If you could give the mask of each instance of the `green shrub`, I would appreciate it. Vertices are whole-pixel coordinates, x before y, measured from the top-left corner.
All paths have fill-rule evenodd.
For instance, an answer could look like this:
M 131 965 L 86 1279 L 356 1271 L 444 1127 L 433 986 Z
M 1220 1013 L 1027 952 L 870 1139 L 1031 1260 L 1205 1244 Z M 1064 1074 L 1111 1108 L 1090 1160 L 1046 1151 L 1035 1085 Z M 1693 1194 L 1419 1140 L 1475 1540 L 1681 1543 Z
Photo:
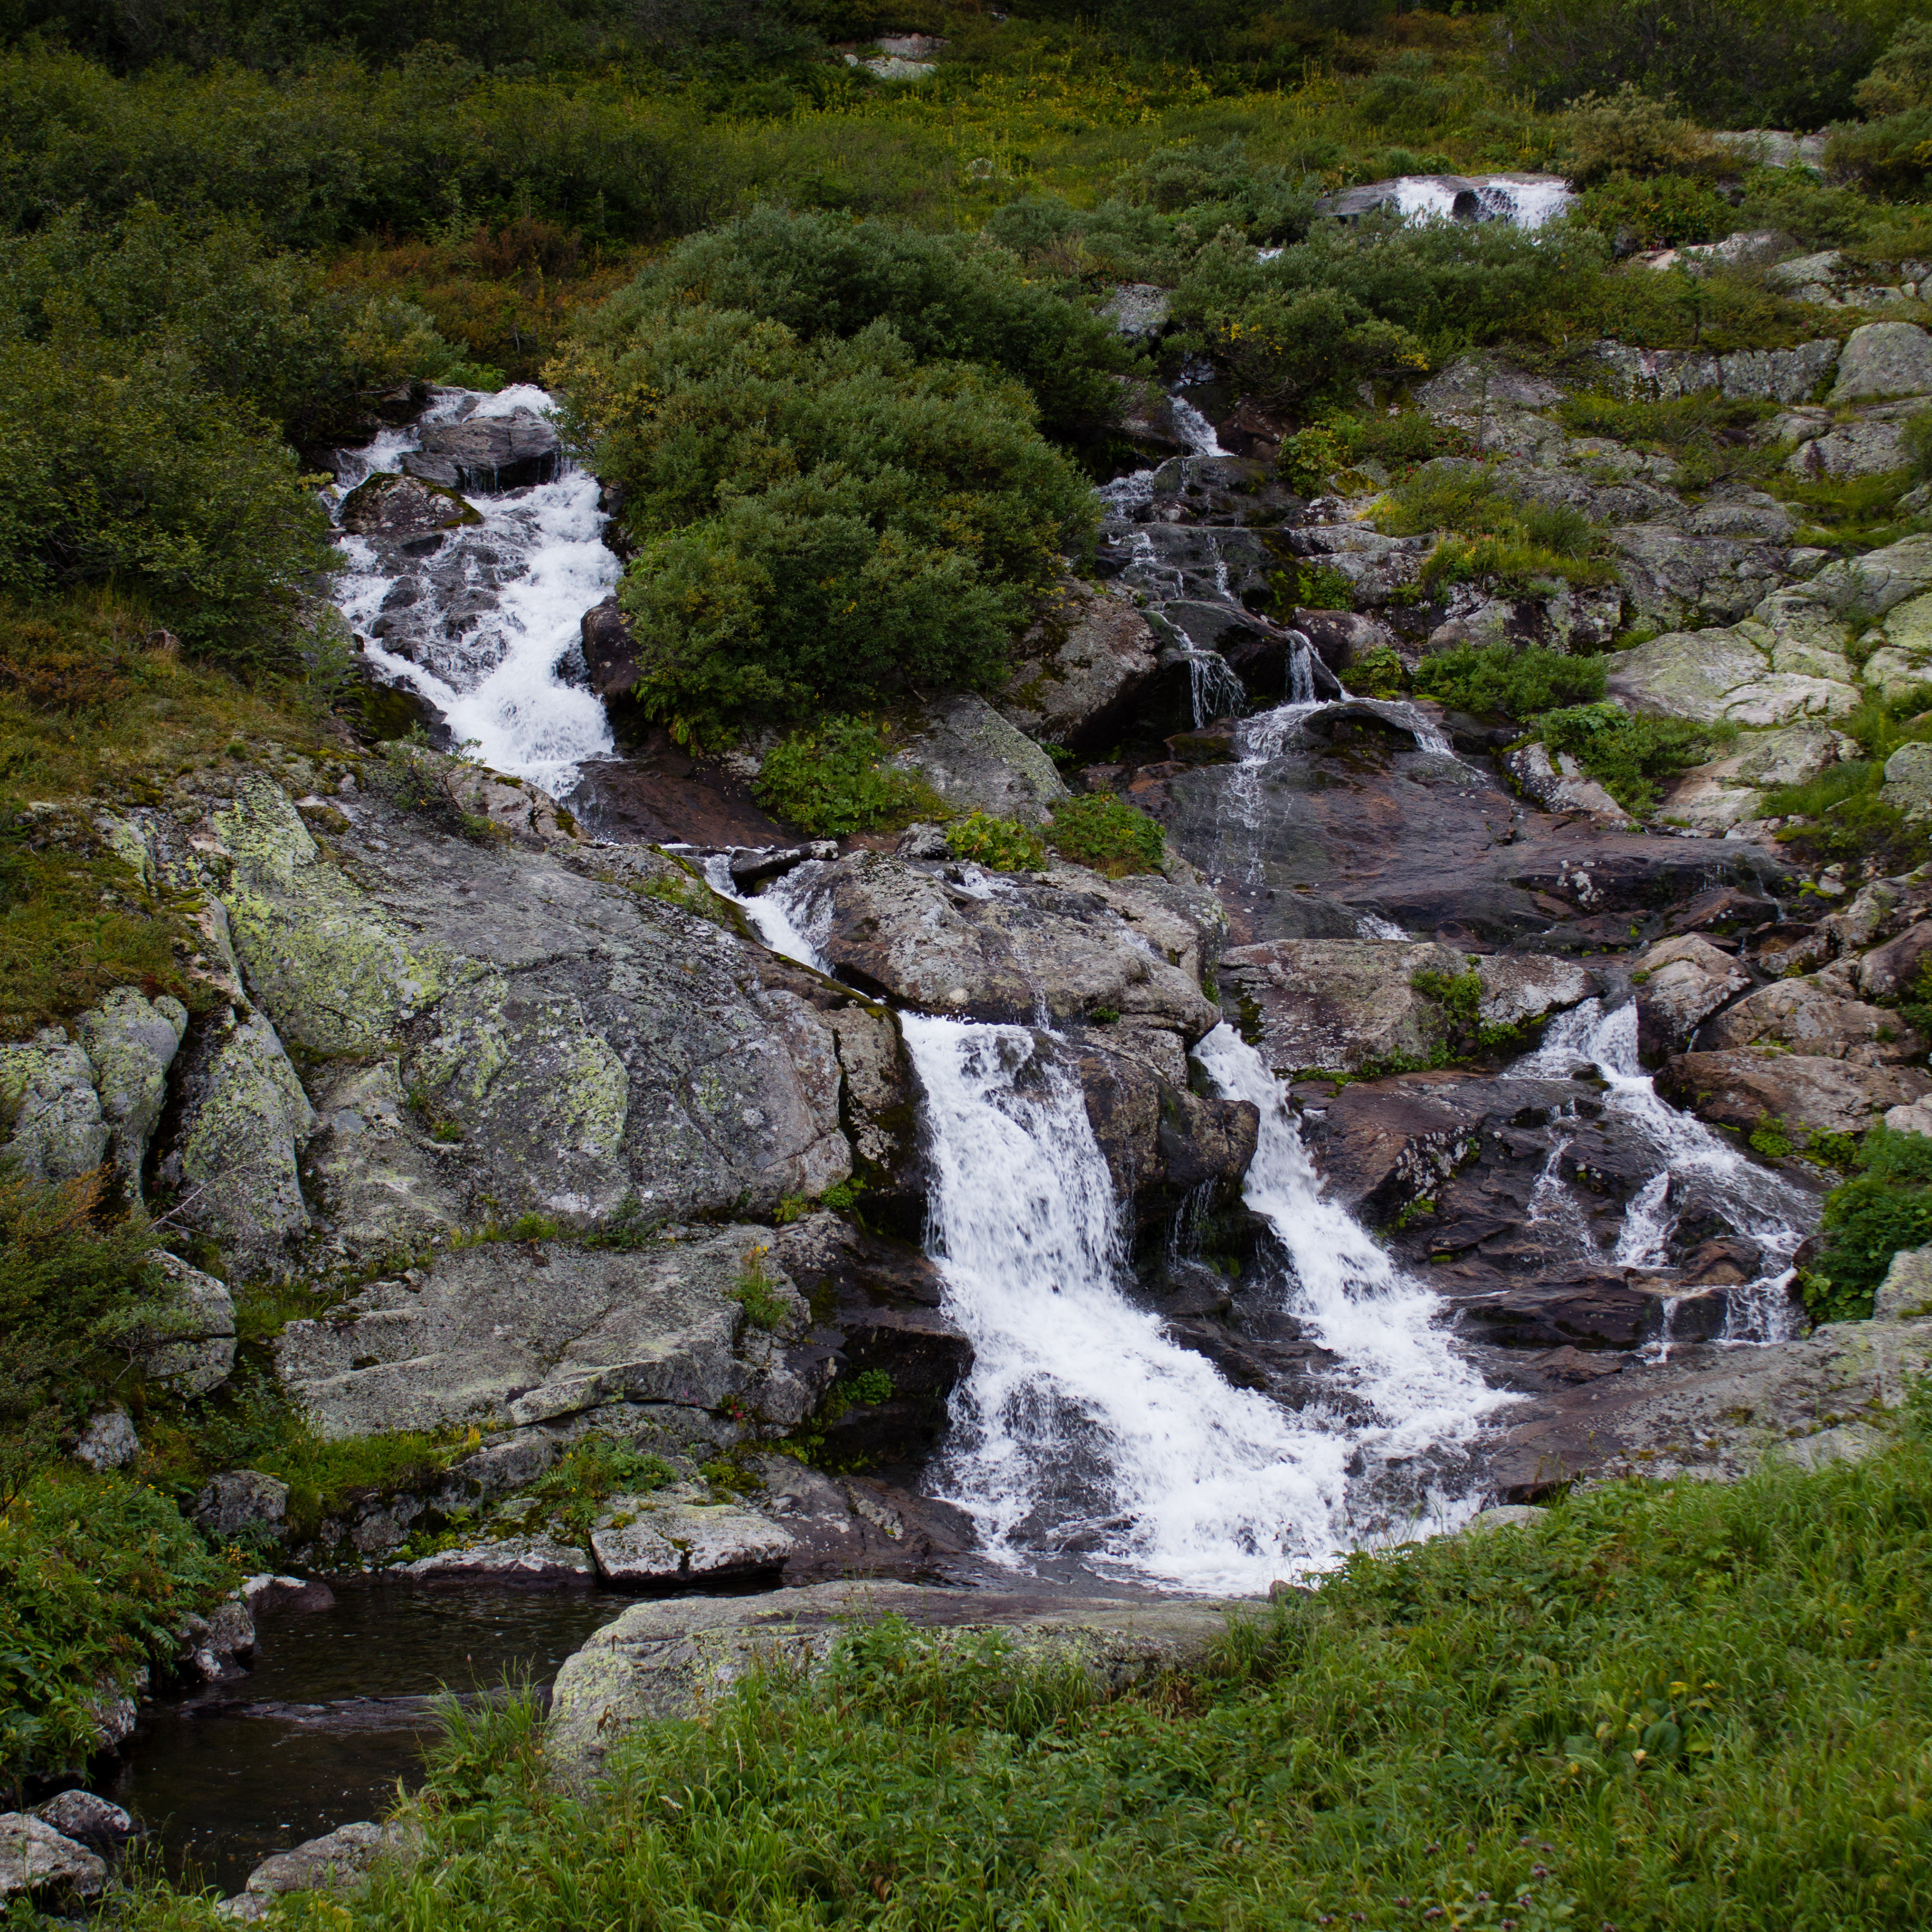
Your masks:
M 640 296 L 599 312 L 574 350 L 550 372 L 601 473 L 630 493 L 625 515 L 640 546 L 621 587 L 642 674 L 632 696 L 686 743 L 718 744 L 750 723 L 855 710 L 903 692 L 989 682 L 1004 669 L 1008 643 L 1067 551 L 1080 551 L 1096 526 L 1096 502 L 1084 478 L 1039 435 L 1030 398 L 1015 382 L 960 364 L 920 364 L 889 322 L 878 320 L 853 339 L 802 340 L 781 322 L 682 303 L 659 314 Z
M 776 817 L 812 838 L 838 837 L 855 832 L 899 829 L 917 820 L 944 820 L 950 810 L 926 782 L 915 775 L 881 767 L 889 751 L 882 733 L 869 719 L 835 716 L 812 729 L 793 734 L 766 754 L 754 791 L 760 802 Z
M 1588 92 L 1572 102 L 1566 118 L 1571 156 L 1570 179 L 1584 189 L 1605 181 L 1652 178 L 1707 160 L 1713 152 L 1707 137 L 1691 122 L 1676 114 L 1670 101 L 1640 88 L 1628 79 L 1612 93 Z
M 240 1570 L 229 1556 L 215 1555 L 163 1494 L 119 1474 L 93 1474 L 70 1464 L 38 1473 L 0 1508 L 0 1774 L 16 1781 L 25 1774 L 81 1770 L 97 1746 L 95 1705 L 104 1694 L 130 1695 L 139 1668 L 173 1663 L 183 1618 L 207 1610 L 240 1581 Z
M 1533 645 L 1520 650 L 1506 644 L 1480 646 L 1466 646 L 1424 658 L 1413 675 L 1415 694 L 1434 699 L 1450 710 L 1478 713 L 1499 712 L 1522 721 L 1560 706 L 1592 702 L 1603 697 L 1607 673 L 1600 660 L 1574 657 Z
M 774 1332 L 783 1327 L 790 1311 L 788 1305 L 777 1292 L 776 1286 L 765 1265 L 767 1249 L 755 1246 L 748 1252 L 730 1293 L 743 1309 L 747 1320 L 756 1328 Z
M 1165 835 L 1160 824 L 1114 794 L 1098 793 L 1074 796 L 1056 805 L 1046 837 L 1054 849 L 1071 862 L 1112 878 L 1160 871 L 1165 854 Z
M 1406 674 L 1401 658 L 1390 646 L 1377 646 L 1349 664 L 1338 676 L 1346 690 L 1354 695 L 1376 699 L 1392 699 L 1402 695 Z
M 1657 783 L 1716 756 L 1723 746 L 1736 740 L 1736 727 L 1710 727 L 1686 720 L 1633 715 L 1613 703 L 1594 703 L 1546 712 L 1533 719 L 1534 730 L 1553 752 L 1569 754 L 1620 803 L 1636 815 L 1645 813 L 1655 802 Z
M 1028 871 L 1038 869 L 1045 860 L 1045 844 L 1038 832 L 1017 821 L 976 811 L 947 828 L 946 838 L 949 848 L 956 857 L 975 862 L 994 871 Z
M 1880 1126 L 1870 1130 L 1856 1156 L 1861 1172 L 1827 1196 L 1822 1216 L 1822 1249 L 1813 1268 L 1799 1282 L 1808 1310 L 1819 1320 L 1861 1318 L 1870 1316 L 1874 1294 L 1896 1254 L 1932 1243 L 1932 1138 Z
M 1640 180 L 1621 171 L 1588 188 L 1572 206 L 1568 217 L 1573 222 L 1599 230 L 1620 245 L 1636 249 L 1664 248 L 1722 239 L 1736 228 L 1736 213 L 1731 204 L 1706 181 L 1668 174 Z

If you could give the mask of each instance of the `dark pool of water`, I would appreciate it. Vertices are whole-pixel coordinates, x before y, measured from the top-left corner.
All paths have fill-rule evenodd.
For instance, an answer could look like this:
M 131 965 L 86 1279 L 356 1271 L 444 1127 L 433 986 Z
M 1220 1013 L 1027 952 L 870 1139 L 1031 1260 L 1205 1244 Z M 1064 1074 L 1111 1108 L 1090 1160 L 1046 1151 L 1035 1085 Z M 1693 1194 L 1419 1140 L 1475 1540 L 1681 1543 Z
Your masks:
M 236 1892 L 261 1858 L 356 1820 L 380 1818 L 394 1802 L 398 1781 L 412 1782 L 436 1727 L 432 1701 L 440 1690 L 488 1691 L 510 1678 L 546 1686 L 565 1658 L 635 1600 L 605 1591 L 424 1588 L 370 1578 L 333 1581 L 338 1604 L 328 1612 L 263 1616 L 253 1672 L 247 1678 L 146 1705 L 134 1739 L 94 1788 L 140 1820 L 176 1878 Z

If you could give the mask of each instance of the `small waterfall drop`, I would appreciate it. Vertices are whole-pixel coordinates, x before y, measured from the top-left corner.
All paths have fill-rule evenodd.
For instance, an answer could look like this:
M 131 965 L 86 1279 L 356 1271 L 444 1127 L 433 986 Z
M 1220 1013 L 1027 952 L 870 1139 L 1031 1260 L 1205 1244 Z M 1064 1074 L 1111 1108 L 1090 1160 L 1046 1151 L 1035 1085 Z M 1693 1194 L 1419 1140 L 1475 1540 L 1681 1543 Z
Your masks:
M 1509 1399 L 1486 1389 L 1432 1324 L 1441 1306 L 1427 1292 L 1400 1281 L 1367 1234 L 1322 1196 L 1277 1082 L 1225 1025 L 1197 1049 L 1202 1064 L 1231 1096 L 1253 1099 L 1262 1112 L 1261 1144 L 1246 1184 L 1249 1204 L 1270 1220 L 1288 1260 L 1283 1292 L 1312 1338 L 1339 1358 L 1334 1401 L 1294 1410 L 1228 1383 L 1204 1358 L 1178 1345 L 1123 1292 L 1126 1260 L 1112 1183 L 1076 1076 L 1046 1037 L 1029 1029 L 903 1015 L 901 1024 L 922 1086 L 930 1175 L 929 1246 L 947 1281 L 947 1310 L 974 1342 L 976 1366 L 956 1407 L 954 1437 L 938 1472 L 940 1487 L 976 1516 L 990 1550 L 1017 1563 L 1043 1547 L 1079 1552 L 1105 1568 L 1196 1590 L 1257 1590 L 1282 1574 L 1320 1567 L 1388 1520 L 1388 1506 L 1364 1490 L 1393 1464 L 1468 1437 L 1482 1414 Z M 1404 1506 L 1442 1527 L 1461 1507 L 1411 1482 Z
M 1724 1341 L 1760 1343 L 1790 1340 L 1802 1319 L 1790 1296 L 1796 1252 L 1816 1218 L 1812 1197 L 1776 1172 L 1751 1162 L 1692 1114 L 1677 1111 L 1658 1096 L 1637 1055 L 1636 1006 L 1629 1001 L 1607 1012 L 1593 998 L 1553 1022 L 1539 1047 L 1515 1063 L 1512 1072 L 1526 1078 L 1564 1078 L 1580 1060 L 1594 1064 L 1606 1083 L 1606 1108 L 1654 1153 L 1658 1168 L 1636 1192 L 1625 1216 L 1612 1260 L 1618 1266 L 1661 1266 L 1676 1214 L 1670 1203 L 1681 1190 L 1695 1190 L 1718 1205 L 1738 1232 L 1757 1244 L 1765 1256 L 1760 1274 L 1753 1282 L 1729 1290 Z
M 621 566 L 603 541 L 597 479 L 568 466 L 554 481 L 505 493 L 471 496 L 482 522 L 445 532 L 429 556 L 380 558 L 369 539 L 345 535 L 336 599 L 351 628 L 364 638 L 368 658 L 387 682 L 411 688 L 440 711 L 458 742 L 472 742 L 484 764 L 524 778 L 560 797 L 576 784 L 582 762 L 611 755 L 614 743 L 602 700 L 586 687 L 566 682 L 559 670 L 578 646 L 581 617 L 614 587 Z M 335 496 L 378 472 L 396 472 L 430 422 L 506 416 L 520 408 L 548 413 L 550 398 L 532 386 L 514 386 L 494 394 L 446 390 L 415 427 L 386 432 L 355 455 L 358 466 Z M 396 615 L 426 603 L 437 611 L 430 626 L 412 626 L 407 656 L 384 644 Z

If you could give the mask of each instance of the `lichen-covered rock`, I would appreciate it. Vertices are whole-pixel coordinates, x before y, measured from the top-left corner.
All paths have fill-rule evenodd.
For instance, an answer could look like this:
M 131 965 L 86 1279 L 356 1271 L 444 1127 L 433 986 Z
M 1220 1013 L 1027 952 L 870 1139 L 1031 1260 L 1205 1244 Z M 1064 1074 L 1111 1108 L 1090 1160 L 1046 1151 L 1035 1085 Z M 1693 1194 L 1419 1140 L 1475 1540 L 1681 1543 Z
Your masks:
M 75 1903 L 97 1897 L 106 1887 L 108 1871 L 103 1860 L 34 1814 L 16 1811 L 0 1814 L 0 1901 L 38 1898 L 48 1905 Z
M 1282 940 L 1232 950 L 1223 957 L 1223 993 L 1259 1017 L 1259 1051 L 1279 1073 L 1317 1069 L 1355 1072 L 1375 1064 L 1426 1062 L 1441 1052 L 1453 1030 L 1448 982 L 1474 980 L 1468 1009 L 1453 1018 L 1481 1027 L 1517 1028 L 1580 1001 L 1596 989 L 1592 976 L 1571 960 L 1534 956 L 1485 956 L 1472 960 L 1450 948 L 1429 944 L 1373 940 Z
M 1736 959 L 1699 932 L 1665 940 L 1646 950 L 1634 963 L 1640 1054 L 1648 1061 L 1685 1049 L 1699 1026 L 1751 985 L 1751 975 Z
M 1630 605 L 1644 618 L 1672 626 L 1733 622 L 1749 614 L 1780 581 L 1785 552 L 1775 543 L 1713 535 L 1696 535 L 1670 522 L 1624 524 L 1610 532 L 1610 542 L 1622 556 L 1617 574 Z
M 158 1168 L 158 1178 L 179 1196 L 182 1219 L 256 1262 L 271 1266 L 278 1262 L 285 1238 L 306 1230 L 310 1221 L 297 1171 L 297 1151 L 316 1124 L 312 1108 L 274 1028 L 263 1012 L 230 1010 L 208 1019 L 190 1040 L 180 1080 L 180 1110 L 176 1130 Z
M 146 1374 L 185 1396 L 204 1395 L 220 1386 L 232 1371 L 236 1350 L 236 1310 L 226 1285 L 164 1250 L 155 1256 L 156 1264 L 176 1286 L 175 1295 L 156 1315 L 152 1338 L 144 1348 L 142 1362 Z
M 1721 1052 L 1752 1046 L 1777 1045 L 1794 1054 L 1820 1056 L 1873 1066 L 1924 1060 L 1926 1043 L 1894 1012 L 1846 997 L 1842 991 L 1817 976 L 1780 979 L 1730 1006 L 1706 1027 L 1703 1038 L 1712 1050 Z
M 186 1031 L 188 1015 L 182 1002 L 165 994 L 150 1001 L 134 987 L 116 988 L 77 1022 L 76 1030 L 92 1066 L 102 1117 L 110 1129 L 112 1156 L 130 1193 L 140 1198 L 143 1160 L 166 1096 L 166 1077 Z
M 1904 809 L 1909 819 L 1932 812 L 1932 744 L 1907 743 L 1889 754 L 1884 768 L 1885 781 L 1881 796 L 1886 803 Z
M 1630 814 L 1599 784 L 1588 777 L 1573 756 L 1560 752 L 1553 761 L 1546 746 L 1539 742 L 1502 754 L 1503 767 L 1522 792 L 1547 811 L 1559 813 L 1582 812 L 1619 826 L 1629 824 Z
M 141 1446 L 132 1423 L 124 1410 L 117 1407 L 104 1409 L 89 1418 L 74 1450 L 74 1458 L 97 1472 L 124 1466 L 140 1456 Z
M 407 1856 L 416 1840 L 403 1826 L 357 1821 L 264 1860 L 252 1870 L 246 1882 L 247 1893 L 266 1900 L 289 1892 L 314 1890 L 344 1891 L 358 1883 L 382 1858 Z
M 1872 1319 L 1880 1322 L 1919 1318 L 1932 1315 L 1932 1246 L 1895 1253 L 1875 1294 Z
M 1870 1066 L 1836 1058 L 1754 1048 L 1679 1054 L 1666 1063 L 1657 1082 L 1660 1093 L 1709 1122 L 1750 1132 L 1770 1120 L 1804 1132 L 1841 1135 L 1862 1134 L 1893 1107 L 1909 1105 L 1932 1090 L 1932 1075 L 1911 1066 Z
M 787 882 L 791 902 L 840 976 L 928 1012 L 964 1018 L 1030 1022 L 1041 1011 L 1074 1022 L 1104 1010 L 1125 1029 L 1171 1033 L 1190 1047 L 1215 1024 L 1220 1016 L 1189 974 L 1156 954 L 1117 908 L 1132 890 L 1124 881 L 1102 892 L 1004 878 L 960 882 L 885 854 L 859 852 L 835 864 L 802 866 Z M 1162 922 L 1157 902 L 1138 922 L 1150 928 Z
M 890 761 L 928 782 L 950 806 L 962 814 L 978 812 L 1035 824 L 1048 816 L 1054 804 L 1070 794 L 1048 755 L 985 700 L 969 694 L 939 700 L 928 707 L 924 728 Z
M 1835 381 L 1827 400 L 1834 405 L 1888 397 L 1932 394 L 1932 339 L 1922 328 L 1907 322 L 1868 323 L 1851 332 L 1840 355 Z
M 695 1597 L 638 1604 L 594 1634 L 559 1671 L 545 1735 L 545 1760 L 561 1782 L 583 1788 L 598 1774 L 611 1748 L 636 1724 L 694 1715 L 755 1666 L 808 1673 L 854 1621 L 895 1615 L 949 1642 L 951 1631 L 1005 1630 L 1019 1655 L 1082 1666 L 1104 1695 L 1183 1666 L 1200 1656 L 1225 1633 L 1229 1606 L 1197 1600 L 1071 1598 L 989 1590 L 928 1589 L 905 1583 L 835 1583 L 748 1597 Z
M 100 1165 L 107 1150 L 110 1130 L 102 1114 L 92 1067 L 84 1048 L 58 1028 L 43 1028 L 31 1042 L 0 1046 L 0 1108 L 11 1115 L 14 1131 L 4 1150 L 25 1175 L 44 1182 L 74 1179 Z
M 1878 475 L 1901 469 L 1909 463 L 1903 423 L 1884 421 L 1861 421 L 1837 425 L 1821 436 L 1804 441 L 1788 460 L 1786 466 L 1791 473 L 1809 479 Z
M 666 1493 L 614 1496 L 591 1532 L 590 1542 L 600 1575 L 618 1586 L 661 1588 L 744 1578 L 780 1569 L 796 1546 L 792 1533 L 754 1508 L 737 1502 L 711 1503 L 686 1494 Z
M 1155 674 L 1159 640 L 1129 598 L 1095 590 L 1075 578 L 1061 583 L 1046 612 L 1014 647 L 1015 670 L 998 703 L 1006 718 L 1029 736 L 1077 749 L 1104 750 L 1120 736 L 1136 700 Z
M 68 1790 L 34 1808 L 34 1814 L 70 1839 L 96 1845 L 116 1845 L 135 1834 L 136 1826 L 129 1814 L 118 1805 L 82 1789 Z
M 190 1513 L 193 1521 L 214 1537 L 230 1537 L 256 1530 L 278 1531 L 286 1520 L 289 1486 L 279 1479 L 257 1471 L 242 1469 L 223 1472 L 211 1478 L 200 1492 Z
M 277 1341 L 278 1372 L 325 1436 L 338 1438 L 406 1427 L 555 1424 L 602 1410 L 686 1432 L 738 1433 L 738 1416 L 786 1428 L 802 1420 L 818 1392 L 786 1364 L 785 1330 L 802 1334 L 808 1313 L 772 1250 L 770 1230 L 734 1226 L 697 1238 L 631 1250 L 579 1250 L 560 1244 L 484 1243 L 442 1256 L 417 1278 L 378 1280 L 327 1320 L 290 1322 Z M 746 1280 L 761 1274 L 781 1327 L 769 1330 L 752 1320 L 737 1293 Z
M 1712 723 L 1729 722 L 1754 727 L 1784 724 L 1804 716 L 1840 716 L 1855 709 L 1860 699 L 1848 661 L 1828 653 L 1814 653 L 1802 668 L 1789 652 L 1780 666 L 1777 650 L 1742 628 L 1672 632 L 1606 658 L 1609 694 L 1636 711 Z

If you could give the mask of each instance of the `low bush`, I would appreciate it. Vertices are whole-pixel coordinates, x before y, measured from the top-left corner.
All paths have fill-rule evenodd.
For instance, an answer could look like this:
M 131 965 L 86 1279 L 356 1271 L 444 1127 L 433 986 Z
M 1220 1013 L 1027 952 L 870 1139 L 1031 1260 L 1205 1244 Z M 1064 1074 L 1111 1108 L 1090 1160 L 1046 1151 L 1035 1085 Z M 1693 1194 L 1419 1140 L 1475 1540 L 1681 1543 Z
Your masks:
M 1338 674 L 1343 686 L 1352 694 L 1373 699 L 1391 699 L 1402 695 L 1406 676 L 1401 658 L 1391 646 L 1377 646 L 1354 660 Z
M 143 1484 L 115 1474 L 94 1474 L 70 1464 L 38 1472 L 0 1506 L 0 1778 L 81 1770 L 98 1747 L 98 1705 L 132 1691 L 137 1670 L 173 1662 L 183 1618 L 206 1610 L 239 1582 L 240 1570 L 229 1556 L 214 1554 L 164 1496 Z
M 1822 1252 L 1798 1283 L 1808 1310 L 1819 1321 L 1861 1318 L 1871 1315 L 1874 1296 L 1897 1253 L 1932 1243 L 1932 1138 L 1879 1126 L 1869 1132 L 1856 1156 L 1859 1173 L 1828 1196 L 1822 1214 Z
M 1600 660 L 1571 656 L 1538 646 L 1517 650 L 1508 644 L 1461 646 L 1424 658 L 1414 674 L 1413 686 L 1416 694 L 1432 698 L 1451 710 L 1480 714 L 1498 712 L 1522 722 L 1561 706 L 1592 703 L 1603 698 L 1607 673 Z
M 812 838 L 839 837 L 856 832 L 897 830 L 919 820 L 939 820 L 950 815 L 950 809 L 929 784 L 916 776 L 884 766 L 890 750 L 880 728 L 868 718 L 834 716 L 813 728 L 791 734 L 766 755 L 754 792 L 760 804 L 781 820 Z
M 974 862 L 994 871 L 1029 871 L 1038 869 L 1045 860 L 1045 843 L 1037 831 L 1018 822 L 976 811 L 946 829 L 947 847 L 956 857 Z
M 1668 173 L 1641 180 L 1622 171 L 1598 182 L 1579 196 L 1568 212 L 1571 222 L 1598 230 L 1622 250 L 1654 249 L 1721 240 L 1736 229 L 1736 213 L 1732 204 L 1706 181 Z
M 1711 727 L 1682 719 L 1636 716 L 1612 703 L 1594 703 L 1547 712 L 1534 719 L 1534 730 L 1553 753 L 1568 753 L 1625 808 L 1640 816 L 1654 805 L 1658 782 L 1718 755 L 1721 748 L 1736 737 L 1736 727 Z
M 1158 823 L 1114 794 L 1099 792 L 1066 799 L 1055 807 L 1046 837 L 1054 850 L 1073 862 L 1112 878 L 1160 871 L 1165 854 L 1165 834 Z
M 1675 111 L 1673 104 L 1626 80 L 1612 93 L 1588 92 L 1571 102 L 1565 122 L 1570 152 L 1570 179 L 1585 190 L 1608 180 L 1668 177 L 1684 178 L 1676 171 L 1708 163 L 1715 158 L 1712 144 L 1696 125 Z

